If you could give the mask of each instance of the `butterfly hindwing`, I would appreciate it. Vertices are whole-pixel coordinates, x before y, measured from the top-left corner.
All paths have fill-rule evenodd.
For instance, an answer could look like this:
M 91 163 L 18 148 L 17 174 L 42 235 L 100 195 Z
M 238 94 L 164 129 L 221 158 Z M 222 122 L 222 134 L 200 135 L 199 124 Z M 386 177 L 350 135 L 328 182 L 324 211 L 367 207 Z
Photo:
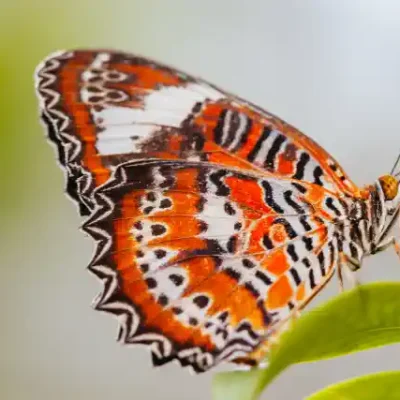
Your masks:
M 273 330 L 290 317 L 293 308 L 300 308 L 305 300 L 315 292 L 316 286 L 331 276 L 333 265 L 337 259 L 337 252 L 327 244 L 334 240 L 331 223 L 338 216 L 325 212 L 324 205 L 328 194 L 316 184 L 300 185 L 291 180 L 266 179 L 258 175 L 203 162 L 143 160 L 127 163 L 118 167 L 113 178 L 96 192 L 95 199 L 100 206 L 85 225 L 85 230 L 98 240 L 98 248 L 90 269 L 102 278 L 107 277 L 108 283 L 98 304 L 98 308 L 122 315 L 121 340 L 127 343 L 153 343 L 153 355 L 156 363 L 162 363 L 175 358 L 199 371 L 208 369 L 222 361 L 255 362 L 249 355 L 264 345 Z M 340 201 L 333 200 L 340 210 Z

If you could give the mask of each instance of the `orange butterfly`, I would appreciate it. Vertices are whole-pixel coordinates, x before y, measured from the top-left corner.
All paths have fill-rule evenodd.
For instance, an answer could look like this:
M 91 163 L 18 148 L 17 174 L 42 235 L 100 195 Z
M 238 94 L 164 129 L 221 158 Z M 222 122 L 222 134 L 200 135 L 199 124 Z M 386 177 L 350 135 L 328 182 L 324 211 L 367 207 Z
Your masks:
M 104 289 L 97 302 L 97 308 L 117 315 L 120 321 L 120 340 L 150 345 L 155 365 L 176 359 L 200 373 L 224 361 L 257 365 L 267 351 L 270 339 L 295 312 L 303 308 L 325 285 L 337 270 L 340 278 L 342 268 L 359 269 L 364 256 L 397 244 L 390 231 L 399 214 L 398 180 L 393 173 L 382 177 L 373 185 L 360 189 L 352 183 L 336 161 L 312 140 L 277 117 L 204 81 L 145 58 L 120 52 L 79 50 L 53 54 L 37 68 L 36 83 L 42 116 L 67 177 L 67 192 L 78 205 L 81 215 L 89 216 L 83 227 L 97 242 L 96 252 L 89 267 L 104 283 Z

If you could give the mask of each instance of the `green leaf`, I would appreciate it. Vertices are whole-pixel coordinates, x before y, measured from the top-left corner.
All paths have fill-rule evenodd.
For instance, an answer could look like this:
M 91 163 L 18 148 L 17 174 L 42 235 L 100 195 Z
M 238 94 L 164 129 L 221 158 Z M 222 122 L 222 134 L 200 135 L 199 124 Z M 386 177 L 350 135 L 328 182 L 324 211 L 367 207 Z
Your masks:
M 368 375 L 342 382 L 328 387 L 310 396 L 307 400 L 383 400 L 396 400 L 400 399 L 400 371 L 392 371 Z
M 220 400 L 228 398 L 232 400 L 254 400 L 273 379 L 292 364 L 308 362 L 335 357 L 400 341 L 400 283 L 375 283 L 360 286 L 341 294 L 333 299 L 301 316 L 291 329 L 282 334 L 278 345 L 274 346 L 269 357 L 269 367 L 263 370 L 254 370 L 247 372 L 222 373 L 215 376 L 213 384 L 213 400 Z
M 215 375 L 213 381 L 212 392 L 214 400 L 253 400 L 254 398 L 254 388 L 256 388 L 260 379 L 260 370 L 253 370 L 248 372 L 240 372 L 238 371 L 226 373 L 220 373 Z

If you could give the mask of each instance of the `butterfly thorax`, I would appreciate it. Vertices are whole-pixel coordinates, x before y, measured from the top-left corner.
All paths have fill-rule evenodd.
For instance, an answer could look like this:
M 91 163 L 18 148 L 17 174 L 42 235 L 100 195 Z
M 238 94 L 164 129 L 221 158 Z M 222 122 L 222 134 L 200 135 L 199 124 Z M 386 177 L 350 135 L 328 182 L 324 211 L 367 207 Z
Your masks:
M 400 202 L 400 195 L 398 189 L 398 182 L 396 178 L 390 175 L 386 175 L 379 178 L 374 185 L 370 185 L 364 188 L 362 199 L 348 201 L 348 219 L 350 223 L 348 228 L 346 228 L 346 223 L 342 224 L 341 233 L 348 245 L 348 249 L 342 249 L 348 258 L 360 265 L 363 256 L 376 253 L 388 240 L 393 227 L 394 223 L 398 217 Z
M 391 175 L 386 175 L 379 178 L 375 185 L 376 189 L 379 194 L 380 205 L 377 201 L 371 205 L 378 223 L 378 216 L 381 210 L 380 224 L 377 228 L 377 234 L 374 241 L 375 247 L 381 246 L 388 238 L 392 231 L 395 222 L 398 218 L 400 205 L 400 193 L 398 189 L 399 185 L 399 182 L 397 178 Z

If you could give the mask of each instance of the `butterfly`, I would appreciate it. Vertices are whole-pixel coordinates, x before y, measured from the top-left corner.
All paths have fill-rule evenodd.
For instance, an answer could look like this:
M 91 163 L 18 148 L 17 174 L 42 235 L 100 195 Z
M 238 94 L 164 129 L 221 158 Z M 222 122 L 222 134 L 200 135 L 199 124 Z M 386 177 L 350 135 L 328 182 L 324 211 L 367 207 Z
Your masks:
M 66 176 L 66 190 L 86 219 L 82 228 L 96 240 L 96 250 L 89 268 L 105 285 L 96 302 L 96 308 L 116 315 L 120 322 L 119 339 L 126 344 L 144 344 L 150 347 L 154 365 L 161 365 L 174 359 L 198 372 L 203 372 L 225 361 L 254 366 L 262 361 L 275 334 L 326 285 L 337 270 L 340 280 L 343 268 L 359 269 L 365 256 L 376 253 L 392 245 L 399 247 L 391 232 L 399 213 L 400 198 L 397 175 L 392 171 L 367 187 L 359 188 L 352 182 L 335 159 L 310 138 L 276 116 L 205 81 L 149 59 L 127 53 L 102 50 L 79 50 L 54 53 L 38 66 L 35 77 L 42 118 Z

